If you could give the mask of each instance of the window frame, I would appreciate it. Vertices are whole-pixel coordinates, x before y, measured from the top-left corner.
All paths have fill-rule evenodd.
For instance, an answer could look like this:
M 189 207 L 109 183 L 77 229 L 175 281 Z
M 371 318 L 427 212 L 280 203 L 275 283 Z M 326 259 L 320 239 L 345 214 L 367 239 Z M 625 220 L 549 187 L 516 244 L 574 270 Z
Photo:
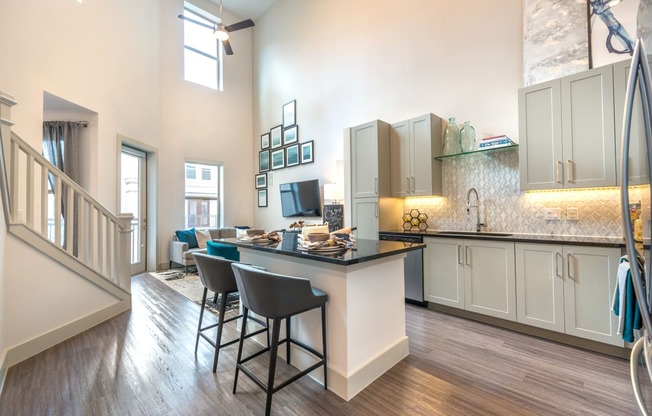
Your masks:
M 221 162 L 210 161 L 206 160 L 186 159 L 184 165 L 184 171 L 189 167 L 195 167 L 195 172 L 207 169 L 211 172 L 211 180 L 205 181 L 201 175 L 196 175 L 195 179 L 189 179 L 184 174 L 184 225 L 190 229 L 190 212 L 189 201 L 195 201 L 199 203 L 202 201 L 208 201 L 208 212 L 206 215 L 209 219 L 209 225 L 204 224 L 197 226 L 202 228 L 223 227 L 223 215 L 224 211 L 223 200 L 223 183 L 224 167 Z M 215 188 L 215 193 L 202 193 L 201 187 L 211 186 L 211 182 L 215 182 Z M 210 210 L 211 201 L 215 201 L 215 206 L 216 212 L 212 213 Z M 215 225 L 210 225 L 210 217 L 215 216 Z M 215 178 L 212 174 L 215 170 Z M 198 188 L 193 189 L 193 185 Z M 198 215 L 192 214 L 196 217 Z
M 186 24 L 196 24 L 187 20 L 183 20 L 184 24 L 183 28 L 184 34 L 184 38 L 183 42 L 184 46 L 184 80 L 202 86 L 219 91 L 223 91 L 223 54 L 221 42 L 211 34 L 211 38 L 216 42 L 216 55 L 214 56 L 205 52 L 188 45 L 186 42 Z M 185 69 L 186 62 L 185 51 L 188 51 L 203 57 L 215 61 L 217 77 L 215 87 L 189 79 L 187 77 Z M 221 22 L 219 18 L 200 8 L 188 2 L 184 2 L 183 16 L 197 20 L 201 19 L 217 26 Z M 187 16 L 186 12 L 190 13 L 192 16 Z

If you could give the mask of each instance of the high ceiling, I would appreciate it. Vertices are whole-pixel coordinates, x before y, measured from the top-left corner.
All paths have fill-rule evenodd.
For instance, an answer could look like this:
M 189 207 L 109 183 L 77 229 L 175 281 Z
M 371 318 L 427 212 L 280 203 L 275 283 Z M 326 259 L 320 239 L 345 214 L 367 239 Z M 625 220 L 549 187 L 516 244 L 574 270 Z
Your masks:
M 274 4 L 276 0 L 223 0 L 224 9 L 243 19 L 251 19 L 255 21 L 258 18 Z M 221 0 L 209 0 L 219 6 Z

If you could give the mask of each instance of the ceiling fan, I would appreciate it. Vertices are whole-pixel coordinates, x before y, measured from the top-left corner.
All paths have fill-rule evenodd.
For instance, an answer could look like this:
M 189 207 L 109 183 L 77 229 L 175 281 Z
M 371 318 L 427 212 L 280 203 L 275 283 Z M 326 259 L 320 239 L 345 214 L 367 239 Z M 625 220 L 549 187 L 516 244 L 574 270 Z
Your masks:
M 251 19 L 247 19 L 227 26 L 223 24 L 222 14 L 223 6 L 223 0 L 221 0 L 220 3 L 219 23 L 211 25 L 185 16 L 181 14 L 177 16 L 180 18 L 206 28 L 212 29 L 215 36 L 222 44 L 227 55 L 233 55 L 233 50 L 229 41 L 229 33 L 235 31 L 252 27 L 256 24 Z

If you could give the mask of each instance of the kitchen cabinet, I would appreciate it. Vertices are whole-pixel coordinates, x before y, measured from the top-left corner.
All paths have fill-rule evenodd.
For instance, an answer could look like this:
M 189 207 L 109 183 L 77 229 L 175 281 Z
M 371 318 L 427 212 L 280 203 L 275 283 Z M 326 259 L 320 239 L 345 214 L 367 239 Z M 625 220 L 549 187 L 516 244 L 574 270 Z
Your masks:
M 351 188 L 352 198 L 389 197 L 390 189 L 389 124 L 382 121 L 377 120 L 351 128 Z
M 361 239 L 377 239 L 379 230 L 379 210 L 380 210 L 378 198 L 354 198 L 352 202 L 352 225 L 357 227 L 356 234 L 356 238 Z
M 465 309 L 469 311 L 513 321 L 516 319 L 515 269 L 514 262 L 514 242 L 469 239 L 425 238 L 424 241 L 427 245 L 425 259 L 425 267 L 428 301 L 436 303 Z
M 391 197 L 425 196 L 441 195 L 442 187 L 442 179 L 441 162 L 433 158 L 441 156 L 442 147 L 441 118 L 433 114 L 427 114 L 422 116 L 392 124 L 390 130 Z
M 629 185 L 637 185 L 650 184 L 647 170 L 646 149 L 644 123 L 642 116 L 642 108 L 639 89 L 637 87 L 635 95 L 632 118 L 630 147 L 629 156 Z M 627 60 L 613 64 L 614 72 L 614 93 L 615 129 L 617 162 L 619 163 L 621 158 L 621 147 L 622 139 L 623 119 L 627 89 L 627 85 L 631 64 L 631 60 Z M 621 168 L 617 164 L 617 184 L 621 185 Z M 652 57 L 648 55 L 648 61 L 652 66 Z
M 614 125 L 613 68 L 609 65 L 565 77 L 519 90 L 520 178 L 522 190 L 584 188 L 616 185 L 616 161 Z
M 516 255 L 517 321 L 526 324 L 583 338 L 619 346 L 623 346 L 623 342 L 617 331 L 618 320 L 610 310 L 620 254 L 620 249 L 614 248 L 553 244 L 516 243 L 515 248 Z

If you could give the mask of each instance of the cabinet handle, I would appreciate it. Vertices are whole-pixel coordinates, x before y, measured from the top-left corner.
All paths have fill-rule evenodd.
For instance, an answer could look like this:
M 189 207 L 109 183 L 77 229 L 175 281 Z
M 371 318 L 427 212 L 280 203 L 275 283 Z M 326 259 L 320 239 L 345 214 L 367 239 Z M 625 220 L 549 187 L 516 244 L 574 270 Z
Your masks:
M 572 254 L 568 254 L 567 257 L 567 264 L 568 276 L 571 280 L 575 280 L 575 276 L 573 276 L 573 270 L 571 260 L 573 256 Z
M 563 257 L 560 252 L 555 252 L 555 272 L 556 276 L 562 278 L 562 275 L 559 271 L 559 266 L 560 262 L 559 259 L 561 258 L 563 262 Z
M 463 246 L 459 245 L 457 246 L 457 250 L 458 264 L 462 265 L 462 255 L 461 251 L 462 247 Z
M 412 192 L 414 193 L 416 191 L 415 186 L 415 179 L 413 175 L 412 178 Z
M 567 160 L 566 163 L 567 167 L 566 168 L 567 173 L 566 174 L 567 178 L 567 182 L 573 183 L 572 166 L 572 162 L 571 160 Z
M 465 246 L 465 264 L 468 266 L 470 266 L 470 257 L 469 246 Z
M 374 178 L 374 193 L 377 194 L 378 194 L 378 178 Z
M 375 217 L 378 218 L 378 213 L 379 215 L 378 208 L 378 203 L 374 203 L 375 209 Z
M 556 172 L 555 170 L 556 181 L 558 184 L 562 184 L 563 181 L 562 181 L 560 173 L 560 167 L 563 167 L 562 161 L 558 160 L 556 162 Z
M 406 177 L 406 191 L 409 195 L 410 189 L 410 181 L 409 177 Z

